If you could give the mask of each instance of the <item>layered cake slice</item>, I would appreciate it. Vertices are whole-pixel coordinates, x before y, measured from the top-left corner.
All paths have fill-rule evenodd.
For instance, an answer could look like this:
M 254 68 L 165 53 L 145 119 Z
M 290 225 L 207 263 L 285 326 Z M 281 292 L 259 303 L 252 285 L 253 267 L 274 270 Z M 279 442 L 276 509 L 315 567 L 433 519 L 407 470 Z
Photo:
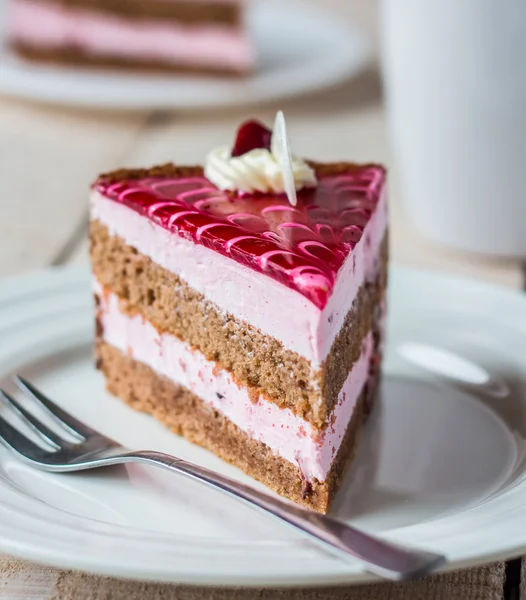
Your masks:
M 243 74 L 252 68 L 254 58 L 252 46 L 243 19 L 246 0 L 10 0 L 7 22 L 7 36 L 15 52 L 28 59 L 40 61 L 160 70 L 216 73 Z
M 168 165 L 147 169 L 121 170 L 101 176 L 93 186 L 91 201 L 91 251 L 97 310 L 97 364 L 106 377 L 108 389 L 135 408 L 151 414 L 175 432 L 208 449 L 287 498 L 322 512 L 327 511 L 353 453 L 371 404 L 378 377 L 382 346 L 387 272 L 387 220 L 385 172 L 382 166 L 347 163 L 321 164 L 283 156 L 273 133 L 255 121 L 241 126 L 235 146 L 211 151 L 205 167 Z M 294 191 L 286 196 L 287 180 L 293 181 Z

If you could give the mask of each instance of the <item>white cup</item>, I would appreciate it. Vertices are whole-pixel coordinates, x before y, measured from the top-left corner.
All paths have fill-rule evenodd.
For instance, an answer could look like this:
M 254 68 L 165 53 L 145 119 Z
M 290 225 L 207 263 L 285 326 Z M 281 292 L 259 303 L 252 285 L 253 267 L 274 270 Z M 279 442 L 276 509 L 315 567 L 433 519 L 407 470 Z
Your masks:
M 383 0 L 381 17 L 382 55 L 389 124 L 396 161 L 400 169 L 407 215 L 424 234 L 441 243 L 466 250 L 504 256 L 526 257 L 526 0 Z

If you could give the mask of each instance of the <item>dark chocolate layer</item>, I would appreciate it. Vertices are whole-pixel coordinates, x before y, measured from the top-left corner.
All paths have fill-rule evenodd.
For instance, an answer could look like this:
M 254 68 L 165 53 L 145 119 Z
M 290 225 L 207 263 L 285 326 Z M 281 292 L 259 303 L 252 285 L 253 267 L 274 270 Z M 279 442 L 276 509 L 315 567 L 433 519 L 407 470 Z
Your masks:
M 197 2 L 189 0 L 89 0 L 32 0 L 43 4 L 58 5 L 70 9 L 76 9 L 87 12 L 107 13 L 113 17 L 137 20 L 173 20 L 183 24 L 195 26 L 204 25 L 219 25 L 231 28 L 241 27 L 243 8 L 241 4 L 229 2 L 208 2 L 204 0 Z

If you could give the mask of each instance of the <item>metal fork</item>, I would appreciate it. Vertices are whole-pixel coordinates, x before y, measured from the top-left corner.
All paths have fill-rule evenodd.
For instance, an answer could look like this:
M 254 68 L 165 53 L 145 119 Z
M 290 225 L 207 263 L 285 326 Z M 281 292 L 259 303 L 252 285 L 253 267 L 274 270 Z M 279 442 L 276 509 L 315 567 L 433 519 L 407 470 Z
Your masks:
M 0 441 L 32 466 L 41 470 L 58 473 L 77 471 L 131 462 L 136 462 L 161 467 L 194 478 L 264 511 L 308 535 L 313 540 L 341 557 L 354 557 L 369 571 L 384 578 L 402 580 L 423 576 L 445 564 L 444 556 L 426 551 L 402 547 L 372 536 L 335 519 L 306 509 L 257 490 L 200 466 L 160 452 L 130 450 L 79 421 L 48 398 L 33 385 L 22 377 L 16 376 L 14 381 L 24 394 L 45 411 L 56 425 L 56 429 L 51 429 L 4 390 L 0 390 L 0 397 L 50 449 L 45 449 L 31 440 L 0 415 Z

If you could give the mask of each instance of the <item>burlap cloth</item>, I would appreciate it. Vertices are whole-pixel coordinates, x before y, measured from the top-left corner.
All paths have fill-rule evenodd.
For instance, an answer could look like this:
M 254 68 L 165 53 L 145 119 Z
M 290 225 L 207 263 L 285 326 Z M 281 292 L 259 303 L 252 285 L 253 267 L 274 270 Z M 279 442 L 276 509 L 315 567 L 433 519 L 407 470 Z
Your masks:
M 57 570 L 30 564 L 5 557 L 0 557 L 0 599 L 6 600 L 275 600 L 502 600 L 505 576 L 505 564 L 501 563 L 466 571 L 435 576 L 419 581 L 401 584 L 384 583 L 365 586 L 315 589 L 274 590 L 270 589 L 233 589 L 201 588 L 136 582 L 95 576 L 77 572 Z

